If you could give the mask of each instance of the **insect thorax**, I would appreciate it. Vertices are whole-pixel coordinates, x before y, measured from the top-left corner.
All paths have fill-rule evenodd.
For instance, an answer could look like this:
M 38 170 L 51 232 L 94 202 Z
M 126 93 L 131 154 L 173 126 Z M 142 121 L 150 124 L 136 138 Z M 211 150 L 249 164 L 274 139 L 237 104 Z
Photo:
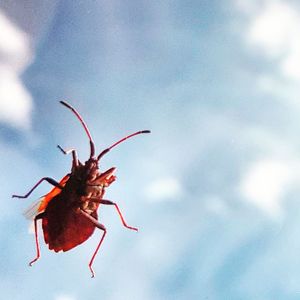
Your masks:
M 76 170 L 74 174 L 78 181 L 79 185 L 77 191 L 78 191 L 78 195 L 80 199 L 80 207 L 88 213 L 91 213 L 98 209 L 99 202 L 103 197 L 105 192 L 105 188 L 109 186 L 115 179 L 115 177 L 113 174 L 115 168 L 112 168 L 102 173 L 100 172 L 97 164 L 89 164 L 89 160 L 85 165 L 83 165 Z

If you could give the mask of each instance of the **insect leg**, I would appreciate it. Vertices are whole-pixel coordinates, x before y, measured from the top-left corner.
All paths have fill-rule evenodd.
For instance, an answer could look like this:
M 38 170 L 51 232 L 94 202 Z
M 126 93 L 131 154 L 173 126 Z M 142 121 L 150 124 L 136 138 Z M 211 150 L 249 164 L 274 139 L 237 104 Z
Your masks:
M 38 260 L 40 256 L 40 251 L 39 247 L 38 234 L 37 224 L 37 220 L 42 219 L 44 217 L 45 213 L 42 213 L 38 215 L 34 218 L 35 240 L 36 246 L 36 258 L 32 260 L 29 264 L 29 266 L 33 266 L 31 265 Z
M 47 177 L 44 177 L 38 181 L 28 193 L 22 196 L 20 195 L 12 195 L 13 199 L 14 197 L 19 198 L 26 198 L 37 188 L 39 184 L 41 184 L 44 180 L 56 187 L 61 188 L 59 189 L 63 189 L 63 188 L 58 182 L 51 178 Z
M 108 200 L 95 198 L 91 198 L 88 200 L 92 201 L 106 205 L 114 205 L 117 211 L 124 226 L 125 227 L 132 230 L 138 231 L 138 228 L 129 226 L 126 222 L 118 206 L 115 202 Z
M 80 209 L 80 213 L 91 221 L 96 227 L 100 229 L 104 232 L 95 250 L 89 263 L 89 268 L 91 272 L 92 276 L 91 276 L 92 278 L 96 276 L 95 275 L 94 271 L 92 267 L 93 262 L 102 243 L 107 232 L 105 226 L 101 224 L 93 217 L 89 214 L 85 212 L 86 211 Z
M 73 167 L 77 167 L 79 165 L 77 151 L 74 149 L 73 148 L 68 150 L 64 150 L 60 145 L 57 145 L 57 146 L 61 151 L 63 154 L 67 155 L 71 153 L 72 153 L 73 161 Z

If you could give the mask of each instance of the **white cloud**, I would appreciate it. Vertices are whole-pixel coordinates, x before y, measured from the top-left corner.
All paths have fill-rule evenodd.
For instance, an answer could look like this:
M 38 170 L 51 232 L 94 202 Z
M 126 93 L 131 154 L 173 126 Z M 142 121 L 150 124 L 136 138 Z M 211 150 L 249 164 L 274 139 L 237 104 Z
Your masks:
M 246 37 L 247 42 L 253 47 L 256 47 L 261 50 L 269 58 L 275 60 L 278 65 L 278 70 L 281 75 L 290 80 L 300 80 L 300 44 L 299 40 L 300 30 L 300 14 L 292 4 L 282 1 L 276 1 L 261 1 L 260 9 L 256 9 L 250 16 L 248 30 Z
M 32 101 L 31 97 L 29 93 L 24 86 L 19 78 L 17 73 L 10 67 L 4 66 L 0 64 L 0 120 L 14 127 L 19 128 L 29 129 L 31 122 Z
M 23 67 L 29 63 L 31 56 L 30 45 L 28 36 L 8 19 L 0 10 L 0 29 L 1 27 L 0 36 L 0 57 L 5 59 L 6 63 L 13 67 L 16 70 L 21 71 Z
M 172 177 L 164 177 L 153 181 L 146 188 L 144 192 L 146 197 L 151 201 L 172 200 L 178 199 L 178 198 L 182 193 L 182 188 L 180 183 L 176 178 Z
M 258 14 L 254 15 L 250 23 L 248 37 L 249 42 L 260 47 L 260 48 L 264 50 L 267 55 L 274 56 L 280 55 L 288 48 L 293 46 L 295 36 L 299 31 L 299 16 L 296 11 L 289 4 L 276 1 L 277 2 L 272 1 L 263 8 Z
M 29 63 L 32 55 L 30 48 L 29 37 L 6 17 L 0 10 L 0 80 L 0 121 L 19 129 L 30 129 L 31 122 L 32 102 L 31 95 L 23 84 L 20 78 L 20 74 Z
M 246 200 L 273 217 L 278 217 L 282 212 L 281 202 L 285 192 L 286 192 L 289 185 L 294 178 L 293 172 L 289 163 L 282 161 L 267 159 L 266 160 L 258 161 L 251 166 L 242 180 L 239 188 L 242 195 Z

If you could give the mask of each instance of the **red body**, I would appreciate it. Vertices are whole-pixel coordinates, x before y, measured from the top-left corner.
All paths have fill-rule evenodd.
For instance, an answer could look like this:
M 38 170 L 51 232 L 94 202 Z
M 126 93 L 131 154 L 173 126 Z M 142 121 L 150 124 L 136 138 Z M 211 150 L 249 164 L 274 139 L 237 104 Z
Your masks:
M 106 188 L 116 178 L 112 174 L 113 168 L 101 175 L 96 165 L 90 170 L 88 161 L 85 166 L 80 166 L 74 169 L 60 193 L 53 197 L 46 207 L 44 213 L 42 220 L 42 225 L 45 242 L 49 245 L 49 249 L 57 252 L 61 250 L 66 252 L 87 240 L 91 236 L 95 229 L 95 225 L 88 219 L 80 213 L 80 209 L 82 209 L 98 221 L 97 210 L 100 204 L 92 199 L 102 199 Z
M 151 132 L 147 130 L 136 132 L 123 138 L 104 150 L 97 156 L 95 156 L 95 146 L 89 131 L 85 123 L 77 111 L 66 102 L 61 101 L 61 103 L 73 112 L 82 124 L 90 142 L 90 157 L 83 165 L 78 159 L 76 150 L 74 149 L 67 151 L 58 146 L 61 151 L 65 154 L 71 153 L 73 157 L 71 173 L 65 176 L 59 183 L 48 177 L 43 178 L 24 196 L 13 195 L 13 197 L 23 198 L 27 198 L 38 185 L 44 180 L 55 186 L 48 194 L 41 198 L 38 204 L 31 207 L 29 211 L 29 216 L 34 216 L 35 234 L 37 253 L 36 258 L 30 262 L 30 266 L 40 257 L 40 253 L 37 230 L 37 220 L 41 219 L 45 242 L 48 244 L 50 250 L 59 251 L 67 251 L 79 245 L 87 240 L 93 233 L 96 228 L 102 230 L 103 234 L 89 264 L 92 275 L 94 278 L 94 272 L 92 268 L 93 261 L 97 253 L 106 234 L 106 230 L 105 226 L 98 222 L 98 218 L 97 211 L 100 204 L 109 205 L 113 205 L 116 209 L 124 226 L 137 232 L 137 228 L 133 227 L 127 225 L 117 204 L 111 200 L 103 199 L 105 188 L 109 186 L 115 179 L 113 173 L 116 168 L 111 168 L 104 172 L 100 172 L 99 167 L 99 162 L 101 158 L 113 148 L 127 139 L 139 134 Z
M 71 208 L 71 211 L 67 205 L 61 205 L 60 197 L 55 197 L 47 209 L 47 215 L 43 218 L 42 223 L 42 227 L 43 229 L 45 242 L 49 245 L 49 249 L 56 252 L 61 251 L 67 251 L 73 248 L 87 240 L 93 233 L 96 227 L 86 218 L 80 214 L 76 212 L 75 208 Z M 96 210 L 91 215 L 96 219 L 98 219 Z

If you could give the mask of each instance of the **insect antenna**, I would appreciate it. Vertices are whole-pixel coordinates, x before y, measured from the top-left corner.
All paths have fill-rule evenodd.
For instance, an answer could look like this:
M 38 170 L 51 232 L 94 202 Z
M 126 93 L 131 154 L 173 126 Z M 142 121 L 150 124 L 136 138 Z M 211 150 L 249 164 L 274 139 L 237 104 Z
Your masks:
M 127 136 L 126 136 L 113 144 L 109 147 L 104 150 L 98 155 L 97 160 L 101 160 L 99 159 L 101 158 L 113 148 L 119 144 L 132 137 L 140 134 L 150 133 L 152 131 L 148 130 L 141 130 L 143 131 L 139 131 L 134 133 Z
M 95 152 L 95 148 L 94 143 L 88 128 L 86 124 L 78 112 L 69 104 L 63 101 L 60 101 L 60 103 L 70 109 L 76 116 L 79 120 L 83 126 L 86 133 L 90 141 L 90 158 L 92 158 L 94 156 Z

